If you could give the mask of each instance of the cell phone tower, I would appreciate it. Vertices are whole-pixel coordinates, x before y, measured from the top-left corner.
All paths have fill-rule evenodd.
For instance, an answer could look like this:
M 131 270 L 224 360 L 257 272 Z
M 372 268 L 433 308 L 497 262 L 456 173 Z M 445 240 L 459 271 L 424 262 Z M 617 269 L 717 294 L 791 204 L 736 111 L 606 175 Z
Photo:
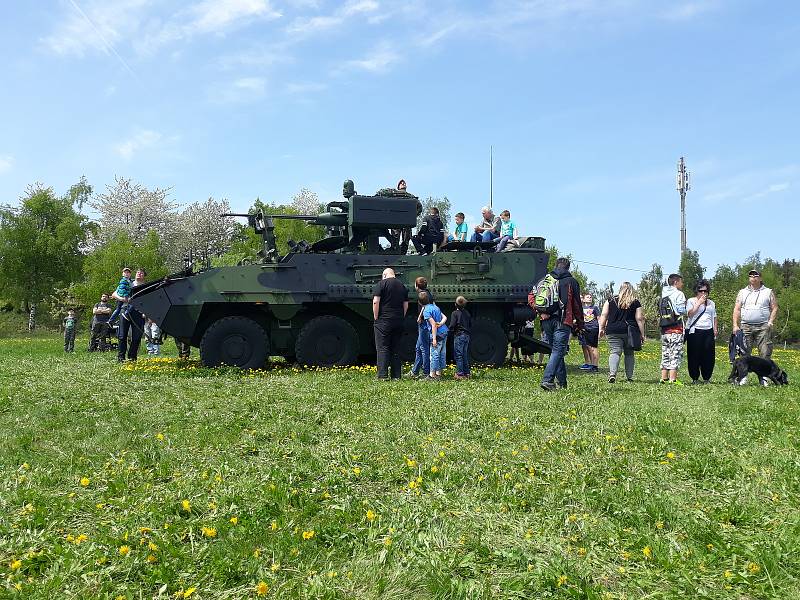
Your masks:
M 680 232 L 681 238 L 681 254 L 683 254 L 687 249 L 686 211 L 685 213 L 686 202 L 686 193 L 691 189 L 690 178 L 690 173 L 686 168 L 684 157 L 681 157 L 678 163 L 678 170 L 676 180 L 676 188 L 680 194 L 681 206 L 681 228 Z

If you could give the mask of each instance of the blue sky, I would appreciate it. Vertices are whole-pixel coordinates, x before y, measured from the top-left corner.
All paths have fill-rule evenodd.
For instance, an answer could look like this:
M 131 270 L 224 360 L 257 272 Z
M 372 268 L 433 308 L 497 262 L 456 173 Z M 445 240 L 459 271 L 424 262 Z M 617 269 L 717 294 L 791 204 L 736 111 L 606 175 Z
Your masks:
M 412 193 L 447 197 L 473 221 L 489 198 L 488 147 L 494 145 L 494 206 L 509 209 L 523 234 L 542 235 L 573 255 L 582 269 L 598 282 L 638 279 L 640 274 L 594 266 L 582 261 L 646 268 L 656 261 L 673 271 L 679 259 L 679 200 L 674 186 L 676 159 L 685 155 L 694 186 L 688 197 L 688 240 L 709 270 L 760 250 L 764 256 L 797 258 L 800 176 L 800 3 L 708 0 L 641 1 L 631 0 L 503 0 L 480 2 L 365 0 L 204 0 L 184 3 L 170 0 L 45 0 L 0 4 L 0 202 L 14 202 L 31 182 L 42 181 L 62 193 L 83 174 L 100 190 L 120 174 L 153 187 L 171 187 L 174 201 L 188 203 L 209 197 L 228 198 L 236 209 L 245 209 L 255 197 L 285 203 L 303 186 L 316 191 L 324 202 L 339 197 L 342 179 L 353 178 L 359 192 L 372 192 L 405 177 Z

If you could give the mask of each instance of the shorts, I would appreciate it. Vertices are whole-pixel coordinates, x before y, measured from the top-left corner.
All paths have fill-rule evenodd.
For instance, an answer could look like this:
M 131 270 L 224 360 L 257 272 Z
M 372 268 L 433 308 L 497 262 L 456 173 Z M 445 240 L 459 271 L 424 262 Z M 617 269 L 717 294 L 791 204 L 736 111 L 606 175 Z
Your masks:
M 587 346 L 593 348 L 597 348 L 599 340 L 599 328 L 589 328 L 584 330 L 579 339 L 582 346 Z
M 678 370 L 682 361 L 684 348 L 683 333 L 669 333 L 661 336 L 662 347 L 661 364 L 659 368 L 669 370 Z

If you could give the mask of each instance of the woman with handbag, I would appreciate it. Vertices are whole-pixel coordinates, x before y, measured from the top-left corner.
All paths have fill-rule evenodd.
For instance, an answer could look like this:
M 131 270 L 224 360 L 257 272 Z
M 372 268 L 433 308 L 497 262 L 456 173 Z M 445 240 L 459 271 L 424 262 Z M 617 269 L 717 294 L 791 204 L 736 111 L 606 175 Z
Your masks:
M 687 320 L 685 337 L 687 345 L 687 352 L 688 372 L 694 384 L 700 383 L 701 374 L 703 383 L 709 383 L 713 373 L 715 362 L 715 341 L 718 331 L 717 316 L 714 302 L 709 299 L 710 286 L 708 280 L 702 279 L 695 286 L 696 297 L 687 300 Z
M 627 380 L 632 382 L 635 363 L 634 351 L 640 350 L 645 337 L 643 310 L 631 283 L 624 281 L 620 287 L 618 295 L 608 299 L 604 304 L 599 320 L 599 337 L 607 336 L 609 347 L 609 383 L 615 383 L 621 357 L 624 353 L 624 363 Z

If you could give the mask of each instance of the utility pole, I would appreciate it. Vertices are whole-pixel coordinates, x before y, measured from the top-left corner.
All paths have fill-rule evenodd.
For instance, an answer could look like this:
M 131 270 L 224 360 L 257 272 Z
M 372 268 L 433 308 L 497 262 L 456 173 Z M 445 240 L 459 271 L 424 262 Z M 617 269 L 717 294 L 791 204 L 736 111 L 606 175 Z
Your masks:
M 676 181 L 676 188 L 680 194 L 681 204 L 681 256 L 687 249 L 687 239 L 686 220 L 685 207 L 686 193 L 691 189 L 690 180 L 690 172 L 686 170 L 684 157 L 681 157 L 678 163 L 678 169 Z
M 493 208 L 493 146 L 490 145 L 490 195 L 489 208 Z

